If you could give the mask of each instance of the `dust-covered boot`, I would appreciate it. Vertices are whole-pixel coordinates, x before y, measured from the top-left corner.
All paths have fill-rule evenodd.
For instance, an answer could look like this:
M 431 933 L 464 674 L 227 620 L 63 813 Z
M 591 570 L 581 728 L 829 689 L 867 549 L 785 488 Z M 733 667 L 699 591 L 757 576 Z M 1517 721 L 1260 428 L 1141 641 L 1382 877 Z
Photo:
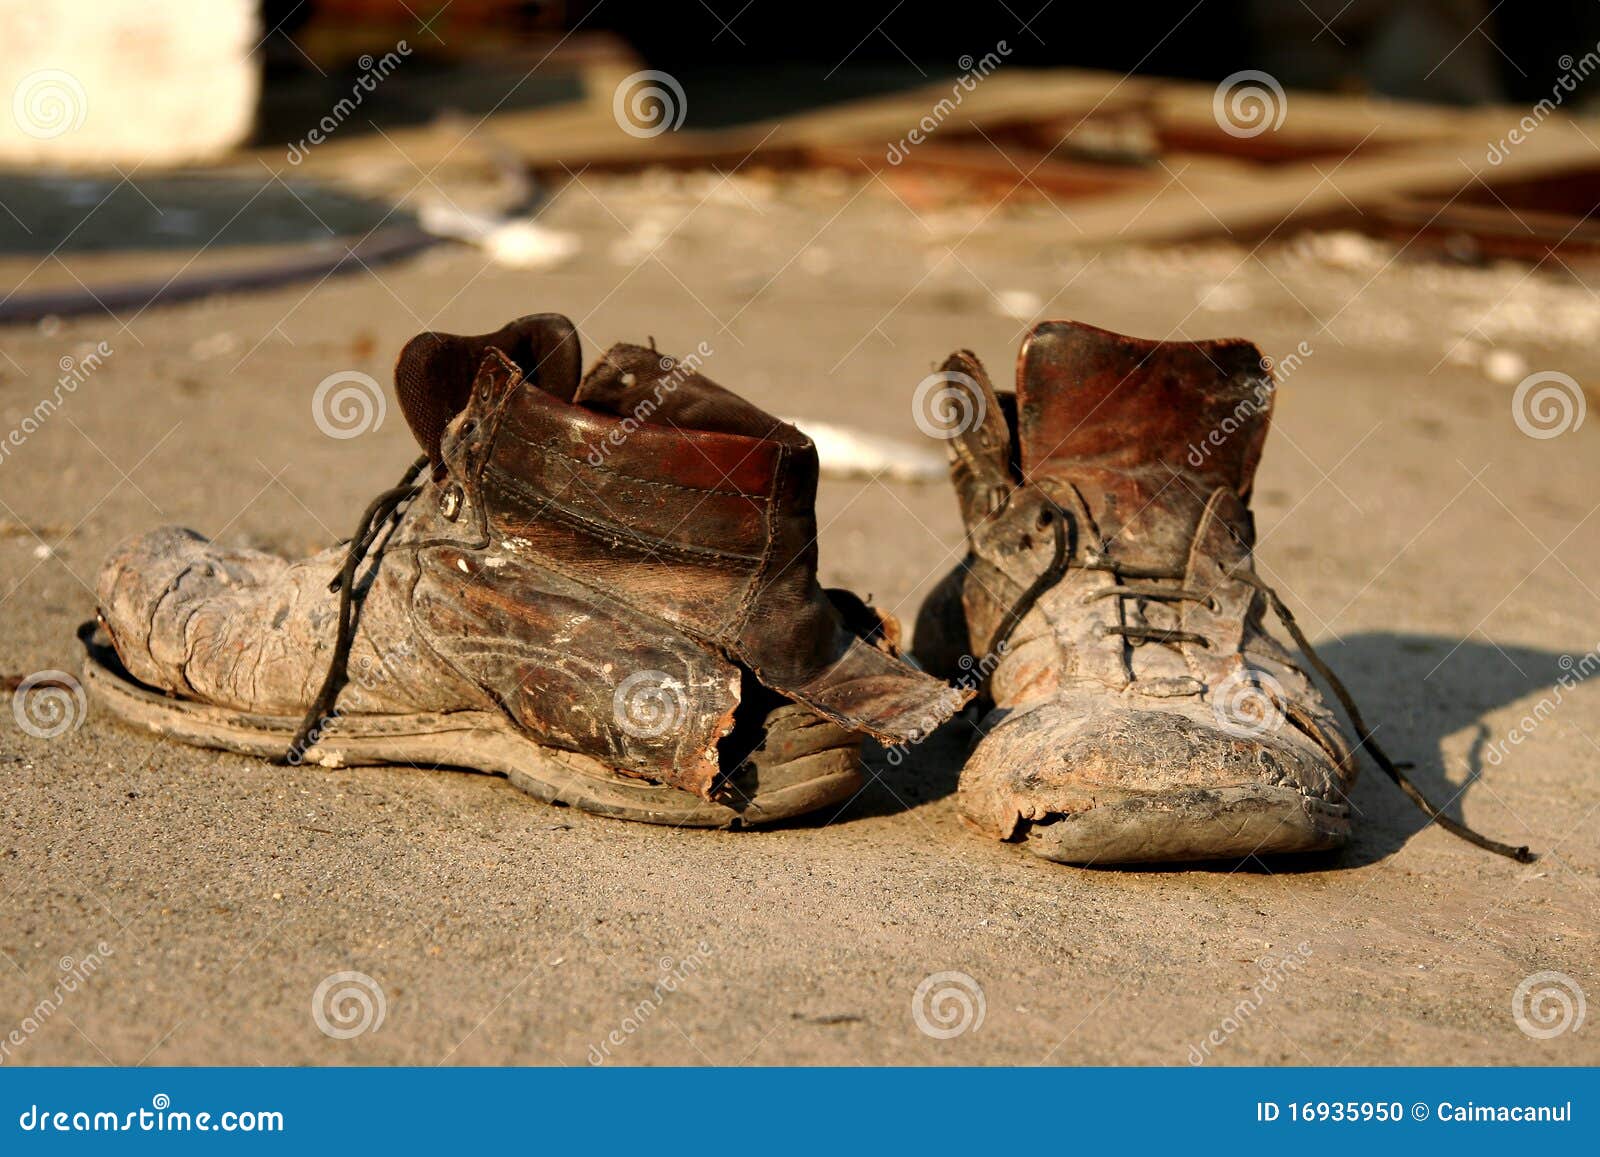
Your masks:
M 766 824 L 848 798 L 860 786 L 859 745 L 865 733 L 896 744 L 927 732 L 961 706 L 963 695 L 897 657 L 897 627 L 846 592 L 823 590 L 816 579 L 816 453 L 804 435 L 700 375 L 698 356 L 679 363 L 646 348 L 617 345 L 583 378 L 577 335 L 566 318 L 541 314 L 478 338 L 426 333 L 407 344 L 396 363 L 396 395 L 425 456 L 366 512 L 352 542 L 299 562 L 217 545 L 188 530 L 164 528 L 128 541 L 111 554 L 98 581 L 100 637 L 87 630 L 89 686 L 120 717 L 156 733 L 204 746 L 330 766 L 387 762 L 496 771 L 539 798 L 633 820 L 700 826 Z
M 1263 622 L 1274 611 L 1318 673 L 1329 679 L 1373 757 L 1435 820 L 1487 848 L 1523 858 L 1527 852 L 1486 841 L 1430 807 L 1375 745 L 1348 696 L 1311 649 L 1279 598 L 1255 573 L 1249 494 L 1268 429 L 1274 386 L 1257 348 L 1243 341 L 1163 342 L 1137 340 L 1073 322 L 1046 322 L 1031 331 L 1019 355 L 1016 394 L 997 395 L 974 355 L 957 352 L 943 366 L 944 409 L 968 418 L 951 439 L 954 483 L 968 534 L 969 555 L 926 601 L 916 629 L 917 652 L 929 668 L 953 677 L 986 674 L 992 707 L 960 778 L 959 805 L 964 817 L 989 836 L 1020 840 L 1045 859 L 1082 864 L 1225 859 L 1334 848 L 1348 839 L 1355 752 L 1317 689 Z

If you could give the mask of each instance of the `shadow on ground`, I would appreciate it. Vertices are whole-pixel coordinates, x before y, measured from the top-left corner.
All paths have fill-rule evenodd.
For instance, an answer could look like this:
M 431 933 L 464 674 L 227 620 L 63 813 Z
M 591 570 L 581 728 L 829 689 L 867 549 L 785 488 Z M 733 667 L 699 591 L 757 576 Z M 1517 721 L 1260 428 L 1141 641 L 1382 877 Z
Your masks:
M 1376 632 L 1352 635 L 1319 647 L 1319 654 L 1345 682 L 1385 750 L 1396 760 L 1413 764 L 1406 774 L 1430 800 L 1446 804 L 1445 811 L 1458 820 L 1496 737 L 1484 722 L 1485 715 L 1553 686 L 1564 672 L 1557 652 L 1431 635 Z M 954 793 L 963 759 L 980 736 L 971 713 L 946 725 L 922 745 L 897 754 L 869 744 L 866 760 L 872 783 L 838 819 L 897 813 Z M 1356 868 L 1389 858 L 1428 822 L 1368 758 L 1362 757 L 1362 770 L 1350 798 L 1356 835 L 1340 853 L 1273 861 L 1272 872 Z M 1445 756 L 1445 741 L 1466 731 L 1475 732 L 1465 758 Z M 1516 844 L 1527 838 L 1525 831 L 1492 828 L 1487 834 Z M 1481 824 L 1504 823 L 1504 812 L 1496 807 Z M 1244 870 L 1267 870 L 1267 866 L 1250 861 Z

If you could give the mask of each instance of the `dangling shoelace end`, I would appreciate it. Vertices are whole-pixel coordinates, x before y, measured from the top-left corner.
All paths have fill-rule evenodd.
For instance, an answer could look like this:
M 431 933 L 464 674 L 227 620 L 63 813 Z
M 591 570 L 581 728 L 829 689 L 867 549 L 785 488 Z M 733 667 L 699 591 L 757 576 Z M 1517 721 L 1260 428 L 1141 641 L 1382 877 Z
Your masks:
M 1426 798 L 1403 772 L 1413 764 L 1395 762 L 1377 744 L 1347 688 L 1311 645 L 1288 608 L 1274 590 L 1253 572 L 1235 569 L 1231 574 L 1259 590 L 1311 665 L 1334 692 L 1357 734 L 1358 744 L 1425 816 L 1455 836 L 1486 850 L 1521 863 L 1535 863 L 1539 857 L 1525 845 L 1519 846 L 1496 841 L 1453 819 Z

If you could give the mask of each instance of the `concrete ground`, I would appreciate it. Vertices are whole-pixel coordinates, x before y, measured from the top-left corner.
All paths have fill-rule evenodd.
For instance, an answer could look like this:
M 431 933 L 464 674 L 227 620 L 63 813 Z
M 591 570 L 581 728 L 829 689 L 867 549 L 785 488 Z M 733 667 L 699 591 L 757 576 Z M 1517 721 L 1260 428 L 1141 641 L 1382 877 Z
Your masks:
M 333 543 L 416 453 L 391 399 L 383 425 L 354 439 L 327 438 L 312 419 L 313 389 L 340 369 L 386 377 L 394 351 L 423 327 L 479 333 L 523 312 L 559 310 L 578 320 L 589 349 L 652 336 L 665 352 L 711 346 L 707 373 L 770 408 L 916 440 L 911 391 L 953 346 L 974 348 L 1003 381 L 1029 318 L 1074 318 L 1148 337 L 1250 336 L 1287 370 L 1256 493 L 1260 565 L 1420 783 L 1476 826 L 1543 853 L 1531 867 L 1492 857 L 1431 826 L 1369 765 L 1356 790 L 1357 838 L 1333 858 L 1167 871 L 1071 870 L 968 833 L 952 806 L 965 725 L 925 746 L 836 813 L 765 833 L 684 832 L 616 822 L 540 805 L 494 777 L 407 769 L 297 769 L 154 741 L 119 726 L 95 703 L 59 737 L 37 739 L 0 714 L 0 1062 L 44 1063 L 769 1064 L 1600 1063 L 1600 1025 L 1576 1023 L 1579 994 L 1600 998 L 1600 689 L 1573 681 L 1600 640 L 1600 422 L 1536 439 L 1513 416 L 1516 384 L 1538 370 L 1600 382 L 1600 304 L 1582 276 L 1560 264 L 1465 269 L 1338 233 L 1157 251 L 1078 252 L 1057 208 L 950 204 L 871 181 L 652 176 L 581 179 L 560 192 L 542 220 L 581 237 L 580 258 L 548 273 L 509 272 L 452 247 L 362 275 L 189 305 L 0 330 L 0 427 L 14 431 L 100 341 L 114 351 L 0 462 L 0 674 L 76 669 L 98 561 L 119 538 L 163 521 L 290 554 Z M 819 498 L 823 581 L 853 587 L 906 619 L 961 547 L 961 529 L 946 486 L 828 479 Z M 359 1036 L 339 1037 L 342 984 L 384 1015 Z M 101 254 L 68 261 L 86 282 L 139 263 Z M 34 258 L 5 261 L 5 284 L 26 286 Z

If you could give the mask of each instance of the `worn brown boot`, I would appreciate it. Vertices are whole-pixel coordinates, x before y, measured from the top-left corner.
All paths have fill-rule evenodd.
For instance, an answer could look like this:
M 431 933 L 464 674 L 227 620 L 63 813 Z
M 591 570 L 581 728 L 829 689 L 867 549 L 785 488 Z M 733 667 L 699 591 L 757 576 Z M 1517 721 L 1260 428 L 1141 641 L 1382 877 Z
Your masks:
M 975 356 L 953 354 L 942 373 L 949 411 L 970 417 L 952 437 L 953 479 L 968 532 L 969 555 L 923 605 L 915 637 L 925 665 L 950 677 L 986 675 L 993 706 L 960 779 L 959 805 L 965 818 L 989 836 L 1021 840 L 1041 857 L 1080 865 L 1220 859 L 1334 848 L 1348 839 L 1355 754 L 1320 693 L 1262 622 L 1269 608 L 1278 614 L 1310 663 L 1333 684 L 1369 752 L 1433 819 L 1487 848 L 1524 859 L 1528 852 L 1479 838 L 1427 804 L 1374 744 L 1353 705 L 1254 568 L 1250 490 L 1268 428 L 1274 386 L 1257 349 L 1245 341 L 1159 342 L 1133 339 L 1077 323 L 1048 321 L 1032 330 L 1019 354 L 1016 395 L 997 395 Z
M 543 314 L 478 338 L 426 333 L 406 345 L 396 365 L 396 394 L 425 456 L 369 509 L 351 543 L 300 562 L 220 547 L 185 529 L 159 529 L 118 547 L 99 577 L 100 623 L 112 646 L 90 642 L 89 685 L 116 713 L 143 728 L 199 745 L 331 766 L 372 763 L 461 766 L 500 773 L 539 798 L 618 817 L 673 824 L 738 826 L 771 822 L 848 798 L 860 785 L 858 750 L 864 733 L 894 744 L 922 735 L 959 708 L 963 694 L 906 664 L 894 651 L 898 628 L 846 592 L 822 590 L 816 579 L 816 453 L 806 437 L 699 374 L 699 356 L 678 364 L 648 348 L 617 345 L 582 379 L 578 337 L 566 318 Z

